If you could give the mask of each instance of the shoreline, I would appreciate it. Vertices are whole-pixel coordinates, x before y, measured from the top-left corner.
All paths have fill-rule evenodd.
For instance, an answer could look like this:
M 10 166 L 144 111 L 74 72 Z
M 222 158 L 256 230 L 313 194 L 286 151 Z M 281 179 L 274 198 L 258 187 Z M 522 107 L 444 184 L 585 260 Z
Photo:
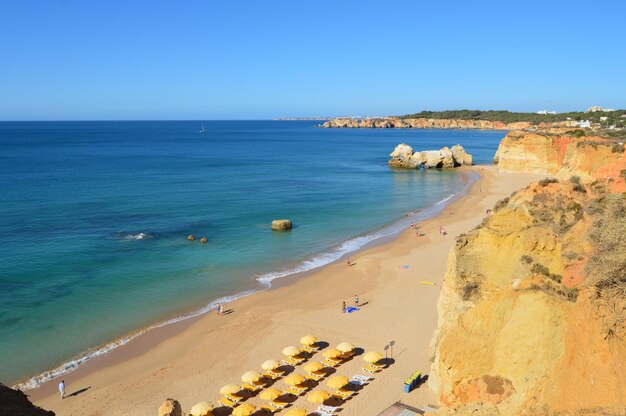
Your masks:
M 64 377 L 71 393 L 74 387 L 90 390 L 70 400 L 58 401 L 54 382 L 48 382 L 29 392 L 34 402 L 44 407 L 67 414 L 84 414 L 84 408 L 99 408 L 105 414 L 152 414 L 166 396 L 177 398 L 186 410 L 197 402 L 215 397 L 220 386 L 233 381 L 233 375 L 255 367 L 273 354 L 277 356 L 284 345 L 297 342 L 296 334 L 303 335 L 309 332 L 332 343 L 342 341 L 342 335 L 366 349 L 382 349 L 381 341 L 370 340 L 381 336 L 373 331 L 353 331 L 365 325 L 349 326 L 338 332 L 334 325 L 339 325 L 336 314 L 340 297 L 349 300 L 356 288 L 342 276 L 350 274 L 359 276 L 358 292 L 369 304 L 354 318 L 361 319 L 390 299 L 389 291 L 398 290 L 397 286 L 380 283 L 381 269 L 386 269 L 404 284 L 412 285 L 429 296 L 422 307 L 424 314 L 412 317 L 428 328 L 427 335 L 413 341 L 418 344 L 420 368 L 424 374 L 429 370 L 427 349 L 437 322 L 436 302 L 439 292 L 412 280 L 406 281 L 397 264 L 389 269 L 388 262 L 401 263 L 408 254 L 416 254 L 426 261 L 419 271 L 428 272 L 429 279 L 440 283 L 445 269 L 445 260 L 456 234 L 467 230 L 467 221 L 475 225 L 483 218 L 483 207 L 490 207 L 499 199 L 534 179 L 537 175 L 494 174 L 489 166 L 470 168 L 479 173 L 482 179 L 473 183 L 468 193 L 445 207 L 439 214 L 420 223 L 428 236 L 416 240 L 411 229 L 404 231 L 390 242 L 364 249 L 354 256 L 357 265 L 348 269 L 339 261 L 311 272 L 311 276 L 288 283 L 278 284 L 271 289 L 226 305 L 235 312 L 222 318 L 207 314 L 152 330 L 110 353 L 93 359 Z M 251 339 L 261 339 L 262 354 L 242 354 L 236 333 L 241 329 L 257 334 Z M 391 316 L 399 333 L 407 333 L 402 318 L 399 322 L 395 304 L 377 312 L 377 316 Z M 448 236 L 442 239 L 436 234 L 437 223 L 449 224 L 452 219 L 453 224 L 464 223 L 460 230 L 450 230 Z M 423 406 L 434 401 L 434 395 L 423 386 L 416 396 Z M 280 320 L 277 328 L 274 317 L 291 311 L 307 322 L 297 319 Z M 506 190 L 499 193 L 490 189 L 490 182 L 503 177 L 509 180 L 495 181 Z M 270 328 L 269 334 L 284 336 L 283 332 L 294 332 L 279 342 L 261 332 Z M 191 381 L 198 372 L 197 367 L 200 361 L 210 368 L 199 372 L 207 377 Z M 101 407 L 114 397 L 118 403 L 105 411 Z M 147 387 L 137 382 L 137 378 L 153 380 Z M 402 285 L 394 296 L 408 296 Z M 227 361 L 234 365 L 247 365 L 234 370 L 221 361 Z M 314 303 L 302 293 L 317 293 Z M 208 378 L 212 384 L 210 397 L 205 390 Z M 234 359 L 215 361 L 215 356 L 228 356 Z M 306 317 L 319 314 L 321 318 L 308 322 Z M 403 370 L 393 365 L 388 372 L 393 373 Z M 388 332 L 387 323 L 383 322 L 382 332 Z M 360 395 L 349 403 L 361 401 Z M 381 294 L 372 292 L 378 287 Z M 170 372 L 181 372 L 177 377 Z M 251 344 L 246 338 L 242 343 Z M 147 404 L 144 397 L 151 397 Z M 407 346 L 413 342 L 401 342 Z
M 92 360 L 102 358 L 120 348 L 149 333 L 168 326 L 180 324 L 207 315 L 213 311 L 217 303 L 231 303 L 240 299 L 294 283 L 299 279 L 321 271 L 327 267 L 341 262 L 348 257 L 356 255 L 363 251 L 386 244 L 398 238 L 410 221 L 424 221 L 435 217 L 447 207 L 468 194 L 473 184 L 480 180 L 480 176 L 473 168 L 459 167 L 459 174 L 465 175 L 463 186 L 456 192 L 420 210 L 412 211 L 399 218 L 381 226 L 352 237 L 325 250 L 311 255 L 305 259 L 293 265 L 254 277 L 259 287 L 248 289 L 212 300 L 202 306 L 191 308 L 174 316 L 137 329 L 99 345 L 77 354 L 68 360 L 51 369 L 16 382 L 12 387 L 27 392 L 40 388 L 42 384 L 49 383 L 67 374 L 73 373 Z M 336 252 L 337 258 L 309 269 L 299 270 L 303 264 L 325 255 L 331 255 Z M 342 251 L 337 254 L 337 250 L 345 245 L 362 238 L 371 239 L 353 250 Z M 270 279 L 266 275 L 276 275 Z M 475 165 L 476 169 L 483 165 Z

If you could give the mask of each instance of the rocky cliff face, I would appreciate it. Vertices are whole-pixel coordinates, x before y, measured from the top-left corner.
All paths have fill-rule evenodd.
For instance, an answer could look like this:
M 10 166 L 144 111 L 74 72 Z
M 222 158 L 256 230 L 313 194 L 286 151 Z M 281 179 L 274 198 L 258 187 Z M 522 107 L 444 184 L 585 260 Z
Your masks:
M 593 414 L 622 415 L 626 404 L 626 238 L 626 197 L 622 194 L 611 193 L 609 180 L 601 180 L 586 186 L 575 178 L 570 181 L 545 180 L 535 183 L 500 202 L 478 228 L 459 237 L 449 257 L 447 271 L 438 305 L 439 315 L 438 333 L 433 341 L 436 352 L 428 384 L 438 393 L 444 409 L 441 414 L 544 415 Z
M 451 148 L 445 147 L 439 150 L 414 152 L 412 147 L 407 144 L 403 143 L 396 147 L 390 155 L 390 159 L 387 164 L 391 167 L 414 169 L 419 169 L 420 167 L 429 168 L 451 168 L 463 165 L 472 165 L 472 156 L 465 152 L 464 148 L 460 145 L 455 145 Z
M 330 128 L 408 128 L 425 129 L 429 128 L 434 129 L 476 129 L 517 130 L 532 127 L 532 124 L 527 122 L 505 123 L 496 121 L 476 120 L 444 119 L 428 119 L 424 118 L 412 119 L 401 119 L 397 117 L 386 117 L 382 118 L 369 118 L 365 119 L 345 118 L 335 118 L 324 123 L 319 127 Z M 539 124 L 538 128 L 561 127 L 566 127 L 569 123 L 564 121 L 563 123 Z
M 598 137 L 576 137 L 562 133 L 518 131 L 511 131 L 500 143 L 493 162 L 497 163 L 499 171 L 510 172 L 543 173 L 565 178 L 576 174 L 585 180 L 593 180 L 597 178 L 619 178 L 622 170 L 626 169 L 626 155 L 623 144 Z
M 32 404 L 24 393 L 18 390 L 12 389 L 0 383 L 0 416 L 55 416 L 54 412 L 44 410 Z

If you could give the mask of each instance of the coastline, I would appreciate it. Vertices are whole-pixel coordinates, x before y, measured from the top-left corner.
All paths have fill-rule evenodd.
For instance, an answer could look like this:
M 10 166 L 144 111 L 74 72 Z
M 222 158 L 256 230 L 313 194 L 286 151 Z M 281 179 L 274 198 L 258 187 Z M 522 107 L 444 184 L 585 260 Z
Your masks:
M 85 409 L 103 414 L 152 414 L 165 397 L 175 397 L 187 409 L 200 400 L 214 400 L 220 385 L 239 380 L 237 375 L 257 366 L 265 359 L 278 356 L 285 345 L 296 343 L 299 337 L 309 332 L 333 344 L 347 339 L 366 349 L 382 349 L 381 332 L 398 339 L 398 364 L 402 353 L 414 359 L 423 373 L 429 371 L 428 348 L 437 320 L 436 302 L 439 290 L 405 277 L 412 272 L 398 271 L 398 264 L 417 264 L 414 269 L 436 283 L 442 279 L 448 252 L 454 242 L 454 236 L 479 223 L 486 208 L 538 175 L 496 174 L 491 167 L 469 168 L 481 173 L 482 178 L 473 184 L 468 194 L 446 206 L 440 214 L 421 223 L 426 236 L 417 239 L 411 230 L 405 231 L 389 242 L 362 250 L 353 256 L 357 265 L 347 269 L 341 261 L 315 270 L 305 279 L 279 279 L 272 289 L 227 304 L 235 313 L 219 318 L 210 313 L 154 329 L 109 353 L 91 360 L 64 377 L 70 391 L 90 389 L 62 403 L 55 395 L 55 382 L 45 383 L 39 388 L 28 392 L 36 404 L 67 414 L 85 414 Z M 417 307 L 424 313 L 406 317 L 407 321 L 417 320 L 426 331 L 418 340 L 410 338 L 417 334 L 406 334 L 406 323 L 397 314 L 402 312 L 395 304 L 376 310 L 394 295 L 412 296 L 404 286 L 417 288 L 417 293 L 427 296 Z M 363 331 L 369 324 L 347 325 L 346 319 L 337 319 L 341 299 L 350 300 L 355 291 L 370 303 L 349 320 L 360 321 L 372 313 L 379 318 L 371 325 L 382 326 L 380 331 Z M 433 404 L 436 398 L 423 386 L 418 392 L 407 397 L 417 405 Z M 410 368 L 394 365 L 380 375 L 380 379 L 395 379 L 394 374 L 403 380 Z M 376 396 L 381 410 L 389 397 L 402 397 L 397 388 L 390 392 L 388 383 Z M 236 335 L 239 331 L 256 334 L 240 342 L 250 347 L 242 351 Z M 449 231 L 448 237 L 440 238 L 437 233 L 438 223 L 443 223 Z M 349 403 L 348 410 L 369 399 L 359 395 Z M 380 276 L 383 269 L 394 276 L 390 279 Z M 345 275 L 354 275 L 355 281 L 346 281 Z M 390 318 L 395 325 L 385 325 L 386 318 Z M 290 315 L 288 320 L 276 319 L 285 314 Z M 359 363 L 354 362 L 355 374 Z
M 46 370 L 35 376 L 29 377 L 15 383 L 13 387 L 27 392 L 74 372 L 93 359 L 101 358 L 140 337 L 163 328 L 199 318 L 214 311 L 216 303 L 230 303 L 249 296 L 290 284 L 299 279 L 321 271 L 328 266 L 338 263 L 365 250 L 385 244 L 396 239 L 413 221 L 423 221 L 436 216 L 450 204 L 469 193 L 471 186 L 481 178 L 473 169 L 457 169 L 459 174 L 464 176 L 464 185 L 454 193 L 422 209 L 410 212 L 399 218 L 372 230 L 367 231 L 312 255 L 308 258 L 275 271 L 253 276 L 257 286 L 212 300 L 205 304 L 191 307 L 172 317 L 161 320 L 127 333 L 108 342 L 91 348 L 78 354 L 50 370 Z M 315 263 L 321 258 L 325 258 L 320 265 Z M 158 333 L 155 338 L 161 338 Z M 356 248 L 349 248 L 355 244 Z

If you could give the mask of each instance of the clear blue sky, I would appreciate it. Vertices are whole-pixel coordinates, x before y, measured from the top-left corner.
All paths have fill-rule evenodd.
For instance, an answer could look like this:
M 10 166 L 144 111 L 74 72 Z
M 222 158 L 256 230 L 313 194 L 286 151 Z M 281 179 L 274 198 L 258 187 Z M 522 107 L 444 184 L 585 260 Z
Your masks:
M 586 109 L 589 105 L 626 108 L 626 1 L 606 1 L 383 1 L 171 0 L 122 1 L 70 0 L 1 0 L 0 5 L 0 120 L 160 119 L 260 119 L 284 116 L 402 114 L 427 109 L 437 110 L 467 108 L 525 111 L 549 110 L 564 111 Z

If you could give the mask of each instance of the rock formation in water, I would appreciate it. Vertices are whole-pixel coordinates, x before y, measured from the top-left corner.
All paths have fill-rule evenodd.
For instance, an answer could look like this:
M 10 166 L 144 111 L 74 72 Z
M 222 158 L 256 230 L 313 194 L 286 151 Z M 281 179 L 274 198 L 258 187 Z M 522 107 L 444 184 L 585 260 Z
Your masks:
M 164 401 L 164 402 L 159 408 L 158 412 L 158 416 L 183 416 L 182 408 L 179 402 L 173 399 L 169 398 Z
M 420 167 L 429 168 L 451 168 L 463 165 L 472 165 L 472 156 L 465 152 L 464 148 L 460 145 L 455 145 L 451 148 L 445 147 L 439 150 L 414 152 L 412 147 L 405 143 L 398 145 L 390 155 L 388 166 L 398 168 L 419 169 Z
M 273 220 L 271 226 L 272 230 L 281 231 L 291 230 L 292 228 L 292 223 L 290 220 L 286 219 L 282 219 L 278 220 Z
M 585 184 L 576 176 L 566 180 L 548 179 L 537 182 L 499 202 L 479 227 L 459 237 L 448 259 L 448 266 L 438 304 L 439 324 L 433 343 L 436 352 L 429 380 L 444 407 L 440 414 L 535 415 L 622 415 L 626 404 L 626 240 L 626 195 L 611 190 L 626 189 L 624 177 L 598 178 Z M 587 173 L 588 161 L 598 162 L 610 155 L 600 145 L 594 150 L 603 156 L 586 154 L 588 147 L 568 143 L 560 160 L 568 159 L 582 171 L 571 171 L 580 175 Z M 562 165 L 545 162 L 551 171 Z M 531 149 L 530 154 L 538 158 L 539 149 Z M 545 139 L 538 139 L 546 150 Z M 602 161 L 605 167 L 613 162 Z M 571 154 L 576 149 L 578 158 Z
M 624 144 L 617 141 L 595 136 L 589 137 L 579 137 L 556 130 L 544 132 L 516 131 L 509 132 L 501 142 L 495 155 L 494 160 L 500 171 L 507 172 L 543 173 L 565 178 L 574 175 L 580 176 L 584 180 L 592 180 L 596 178 L 618 178 L 622 170 L 626 169 L 626 156 Z
M 440 119 L 385 117 L 379 118 L 335 118 L 324 123 L 319 127 L 328 128 L 403 128 L 426 129 L 477 129 L 500 130 L 515 130 L 524 129 L 532 127 L 542 128 L 557 127 L 570 127 L 575 126 L 573 122 L 542 123 L 537 126 L 533 126 L 530 122 L 522 122 L 506 123 L 497 121 L 477 120 L 449 119 Z
M 22 391 L 11 389 L 0 382 L 0 416 L 55 416 L 54 412 L 45 410 L 32 404 L 27 397 Z

